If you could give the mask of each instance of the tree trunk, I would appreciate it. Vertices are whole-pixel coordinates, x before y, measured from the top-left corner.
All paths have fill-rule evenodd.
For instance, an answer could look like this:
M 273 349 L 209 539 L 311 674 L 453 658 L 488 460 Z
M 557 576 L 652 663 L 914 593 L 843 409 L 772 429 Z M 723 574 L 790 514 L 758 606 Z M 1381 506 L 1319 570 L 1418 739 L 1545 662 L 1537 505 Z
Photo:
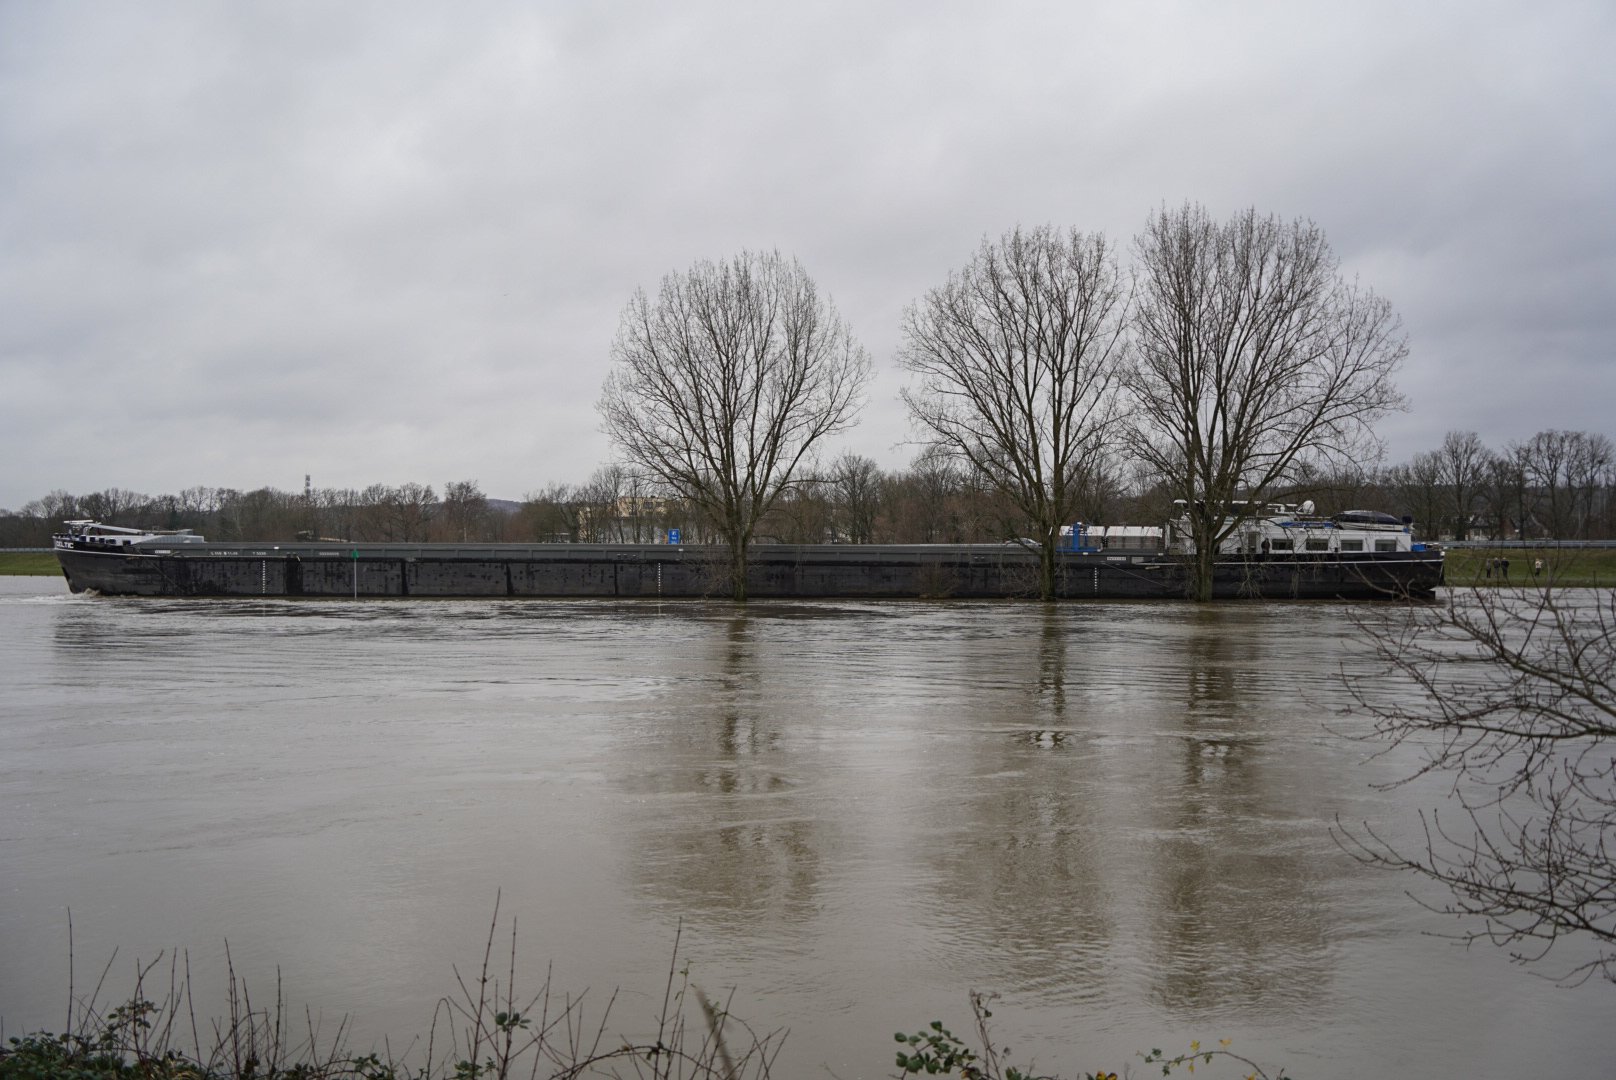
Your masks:
M 1318 227 L 1242 211 L 1225 223 L 1214 222 L 1204 208 L 1188 204 L 1178 210 L 1161 209 L 1134 242 L 1138 260 L 1129 379 L 1132 450 L 1157 474 L 1220 517 L 1194 526 L 1197 554 L 1187 561 L 1186 593 L 1200 600 L 1210 598 L 1216 549 L 1207 542 L 1224 528 L 1221 517 L 1237 493 L 1257 506 L 1322 463 L 1360 461 L 1377 447 L 1371 424 L 1403 402 L 1391 379 L 1407 352 L 1406 339 L 1388 302 L 1340 274 L 1338 261 Z
M 1190 585 L 1192 599 L 1198 602 L 1205 602 L 1213 599 L 1213 589 L 1216 554 L 1215 550 L 1198 550 L 1192 567 L 1193 575 Z
M 730 550 L 731 556 L 732 598 L 738 603 L 745 603 L 747 599 L 747 545 L 745 540 L 737 539 L 731 543 Z
M 746 253 L 727 263 L 698 262 L 688 273 L 665 276 L 656 302 L 638 290 L 622 314 L 599 407 L 607 433 L 636 471 L 665 491 L 696 505 L 731 547 L 732 593 L 737 602 L 746 599 L 746 550 L 757 524 L 800 479 L 798 475 L 820 441 L 853 423 L 872 372 L 869 358 L 830 303 L 796 262 L 776 254 Z
M 1186 595 L 1196 602 L 1210 601 L 1213 597 L 1214 572 L 1217 559 L 1217 545 L 1215 537 L 1216 526 L 1192 518 L 1192 535 L 1195 546 L 1195 551 L 1187 567 Z

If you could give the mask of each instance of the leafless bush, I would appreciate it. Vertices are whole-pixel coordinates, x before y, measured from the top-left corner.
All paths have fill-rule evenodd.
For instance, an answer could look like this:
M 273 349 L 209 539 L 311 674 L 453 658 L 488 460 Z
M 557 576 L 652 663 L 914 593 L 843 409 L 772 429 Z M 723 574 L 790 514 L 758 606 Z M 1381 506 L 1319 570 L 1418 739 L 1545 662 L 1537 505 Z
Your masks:
M 306 1010 L 300 1019 L 287 1008 L 278 973 L 272 1002 L 256 1006 L 229 958 L 225 1017 L 213 1021 L 206 1036 L 197 1021 L 187 959 L 182 953 L 136 965 L 133 990 L 124 1004 L 105 1009 L 100 1002 L 112 960 L 88 996 L 79 997 L 70 983 L 68 1023 L 62 1034 L 31 1034 L 0 1050 L 0 1076 L 77 1076 L 84 1080 L 111 1080 L 135 1074 L 153 1080 L 339 1080 L 567 1080 L 582 1076 L 635 1077 L 644 1080 L 767 1080 L 785 1033 L 760 1034 L 730 1014 L 729 1000 L 717 1005 L 689 980 L 689 968 L 680 966 L 677 936 L 653 1035 L 630 1037 L 613 1033 L 614 992 L 597 1011 L 587 1007 L 586 996 L 557 993 L 548 974 L 535 993 L 519 997 L 515 921 L 511 921 L 509 959 L 501 972 L 493 956 L 499 925 L 497 903 L 479 969 L 470 979 L 456 971 L 457 993 L 440 1000 L 426 1035 L 396 1053 L 390 1045 L 359 1055 L 350 1050 L 347 1020 L 325 1033 L 316 1015 Z M 167 988 L 153 999 L 153 974 L 166 974 Z
M 1414 872 L 1444 887 L 1448 898 L 1433 909 L 1466 919 L 1465 940 L 1490 940 L 1524 964 L 1541 961 L 1562 938 L 1590 941 L 1596 947 L 1593 959 L 1573 959 L 1558 975 L 1579 983 L 1595 975 L 1616 982 L 1616 591 L 1455 590 L 1446 604 L 1365 613 L 1359 623 L 1375 640 L 1380 669 L 1344 677 L 1356 703 L 1374 719 L 1370 738 L 1384 742 L 1383 754 L 1402 746 L 1417 748 L 1424 761 L 1404 782 L 1431 775 L 1447 779 L 1458 814 L 1423 814 L 1424 840 L 1414 851 L 1390 841 L 1367 824 L 1338 828 L 1342 846 L 1367 863 Z

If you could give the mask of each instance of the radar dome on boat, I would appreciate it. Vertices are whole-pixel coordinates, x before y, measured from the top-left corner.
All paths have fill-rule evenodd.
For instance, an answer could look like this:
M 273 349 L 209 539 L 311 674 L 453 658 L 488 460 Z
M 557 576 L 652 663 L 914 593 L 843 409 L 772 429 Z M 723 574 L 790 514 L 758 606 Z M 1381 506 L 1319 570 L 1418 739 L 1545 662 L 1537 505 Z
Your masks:
M 1309 499 L 1302 502 L 1298 508 L 1299 512 L 1303 515 L 1312 515 L 1315 510 L 1315 505 L 1313 501 Z

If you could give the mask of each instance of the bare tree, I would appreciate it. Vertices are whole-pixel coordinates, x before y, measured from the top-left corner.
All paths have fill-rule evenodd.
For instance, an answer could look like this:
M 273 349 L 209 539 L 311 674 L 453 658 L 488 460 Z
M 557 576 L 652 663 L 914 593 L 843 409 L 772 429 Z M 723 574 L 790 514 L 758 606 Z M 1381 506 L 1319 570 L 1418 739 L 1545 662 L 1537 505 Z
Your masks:
M 1482 498 L 1492 522 L 1490 534 L 1494 539 L 1524 539 L 1529 516 L 1526 471 L 1524 449 L 1518 444 L 1510 444 L 1503 452 L 1493 455 L 1489 462 L 1486 481 L 1483 487 Z
M 1135 241 L 1139 287 L 1133 317 L 1137 363 L 1130 366 L 1133 450 L 1167 479 L 1187 506 L 1195 555 L 1187 583 L 1194 598 L 1209 599 L 1218 545 L 1310 459 L 1326 464 L 1374 457 L 1373 421 L 1403 403 L 1391 380 L 1408 349 L 1390 303 L 1343 277 L 1321 229 L 1307 221 L 1284 222 L 1247 209 L 1221 225 L 1197 205 L 1157 212 Z
M 623 526 L 624 492 L 628 471 L 618 464 L 608 464 L 597 468 L 585 484 L 575 489 L 574 496 L 579 505 L 580 538 L 587 543 L 608 543 L 621 542 L 623 538 Z
M 612 349 L 614 363 L 598 406 L 607 432 L 628 460 L 699 511 L 729 547 L 731 584 L 735 600 L 745 600 L 747 555 L 758 522 L 788 488 L 801 481 L 803 465 L 826 437 L 850 425 L 859 410 L 871 370 L 870 361 L 832 305 L 798 263 L 776 254 L 745 253 L 726 263 L 699 262 L 687 272 L 665 276 L 654 302 L 640 289 L 625 308 Z
M 1481 923 L 1461 936 L 1505 945 L 1519 962 L 1536 962 L 1565 936 L 1590 940 L 1597 951 L 1573 959 L 1561 973 L 1572 980 L 1597 975 L 1616 982 L 1616 595 L 1608 591 L 1456 590 L 1446 605 L 1366 612 L 1361 623 L 1375 639 L 1383 667 L 1346 678 L 1357 704 L 1374 719 L 1373 737 L 1425 755 L 1417 775 L 1437 774 L 1450 781 L 1457 814 L 1425 816 L 1424 840 L 1415 850 L 1385 839 L 1366 823 L 1338 833 L 1347 849 L 1368 862 L 1417 873 L 1445 887 L 1450 900 L 1435 909 Z
M 354 524 L 358 539 L 379 540 L 390 542 L 417 543 L 426 541 L 429 526 L 441 506 L 431 486 L 410 482 L 397 487 L 375 483 L 358 494 L 358 505 Z
M 393 490 L 393 502 L 390 508 L 393 534 L 401 542 L 425 542 L 428 538 L 430 524 L 436 516 L 440 506 L 438 498 L 430 485 L 423 485 L 413 482 L 407 482 Z
M 1518 449 L 1535 517 L 1549 537 L 1560 539 L 1582 539 L 1588 537 L 1601 510 L 1602 491 L 1616 461 L 1616 450 L 1607 436 L 1579 431 L 1548 430 L 1536 434 Z
M 1444 488 L 1452 537 L 1457 540 L 1469 539 L 1476 504 L 1487 483 L 1493 455 L 1485 448 L 1476 432 L 1448 431 L 1435 455 L 1438 483 Z
M 619 529 L 630 543 L 646 543 L 654 540 L 664 514 L 666 499 L 659 496 L 651 482 L 639 470 L 623 469 L 621 481 L 622 496 Z
M 114 487 L 82 496 L 78 501 L 78 508 L 80 512 L 95 520 L 110 524 L 128 524 L 139 509 L 148 501 L 148 496 Z
M 553 483 L 541 490 L 527 494 L 519 512 L 519 517 L 529 538 L 539 542 L 577 542 L 583 530 L 583 513 L 581 497 L 573 487 L 563 483 Z
M 835 511 L 830 484 L 816 479 L 806 479 L 783 494 L 759 525 L 757 537 L 790 544 L 823 544 L 833 534 Z
M 874 541 L 883 474 L 875 461 L 860 455 L 846 452 L 832 463 L 830 481 L 834 491 L 840 537 L 850 543 L 867 544 Z
M 393 489 L 386 485 L 377 483 L 368 486 L 356 494 L 352 539 L 371 541 L 392 539 L 389 529 L 388 508 L 391 502 Z
M 909 469 L 891 474 L 884 478 L 882 500 L 888 507 L 887 540 L 900 543 L 920 543 L 963 542 L 965 538 L 962 507 L 967 485 L 958 465 L 934 446 L 929 446 L 916 456 Z
M 968 265 L 910 307 L 905 315 L 899 363 L 919 380 L 902 394 L 912 417 L 927 439 L 962 462 L 1026 514 L 1040 544 L 1040 595 L 1047 600 L 1056 594 L 1056 552 L 1060 529 L 1094 493 L 1113 425 L 1127 301 L 1121 275 L 1103 237 L 1045 227 L 1023 231 L 1018 227 L 995 242 L 985 240 Z
M 1608 437 L 1598 433 L 1575 432 L 1567 467 L 1567 484 L 1572 494 L 1575 535 L 1582 540 L 1593 536 L 1603 509 L 1601 496 L 1616 465 L 1616 449 Z
M 1339 507 L 1392 508 L 1391 471 L 1371 462 L 1364 464 L 1355 463 L 1318 470 L 1309 470 L 1306 476 L 1299 479 L 1293 489 L 1277 493 L 1283 501 L 1299 501 L 1305 498 L 1315 499 L 1324 505 Z
M 476 480 L 446 482 L 441 502 L 441 518 L 451 541 L 466 543 L 474 539 L 482 539 L 483 527 L 488 514 L 487 499 Z
M 319 532 L 314 539 L 327 539 L 348 540 L 360 536 L 362 509 L 362 492 L 351 488 L 322 488 L 315 491 L 316 513 Z
M 1445 503 L 1440 481 L 1440 464 L 1435 451 L 1425 451 L 1415 455 L 1411 462 L 1389 467 L 1385 472 L 1385 482 L 1400 509 L 1413 517 L 1418 536 L 1427 540 L 1435 540 L 1441 537 L 1441 524 Z
M 77 497 L 64 490 L 58 489 L 24 506 L 23 510 L 24 514 L 34 514 L 51 522 L 53 527 L 66 520 L 78 518 L 84 516 Z
M 1574 500 L 1569 477 L 1574 452 L 1574 432 L 1548 430 L 1537 433 L 1523 445 L 1522 452 L 1533 509 L 1533 517 L 1549 537 L 1568 540 L 1574 533 Z
M 1616 538 L 1616 454 L 1613 454 L 1612 459 L 1605 467 L 1594 492 L 1594 519 L 1590 526 L 1596 530 L 1594 534 L 1597 538 L 1607 539 Z

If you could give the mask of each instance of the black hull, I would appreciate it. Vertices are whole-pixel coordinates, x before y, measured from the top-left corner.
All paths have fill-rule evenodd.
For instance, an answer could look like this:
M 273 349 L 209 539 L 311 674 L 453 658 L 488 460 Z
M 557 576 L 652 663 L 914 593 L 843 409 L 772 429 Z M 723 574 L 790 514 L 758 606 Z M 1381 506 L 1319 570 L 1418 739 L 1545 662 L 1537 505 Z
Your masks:
M 121 596 L 174 597 L 314 597 L 721 598 L 730 594 L 726 550 L 699 546 L 597 545 L 248 545 L 197 544 L 174 550 L 119 552 L 58 549 L 58 556 L 71 590 Z M 1037 555 L 1014 545 L 767 545 L 752 549 L 747 575 L 747 594 L 754 598 L 1024 598 L 1038 595 Z M 1427 596 L 1443 582 L 1441 554 L 1417 552 L 1229 558 L 1216 566 L 1213 596 L 1225 599 L 1373 599 Z M 1096 554 L 1061 553 L 1057 595 L 1072 600 L 1183 598 L 1187 593 L 1185 564 L 1159 552 L 1114 550 Z

